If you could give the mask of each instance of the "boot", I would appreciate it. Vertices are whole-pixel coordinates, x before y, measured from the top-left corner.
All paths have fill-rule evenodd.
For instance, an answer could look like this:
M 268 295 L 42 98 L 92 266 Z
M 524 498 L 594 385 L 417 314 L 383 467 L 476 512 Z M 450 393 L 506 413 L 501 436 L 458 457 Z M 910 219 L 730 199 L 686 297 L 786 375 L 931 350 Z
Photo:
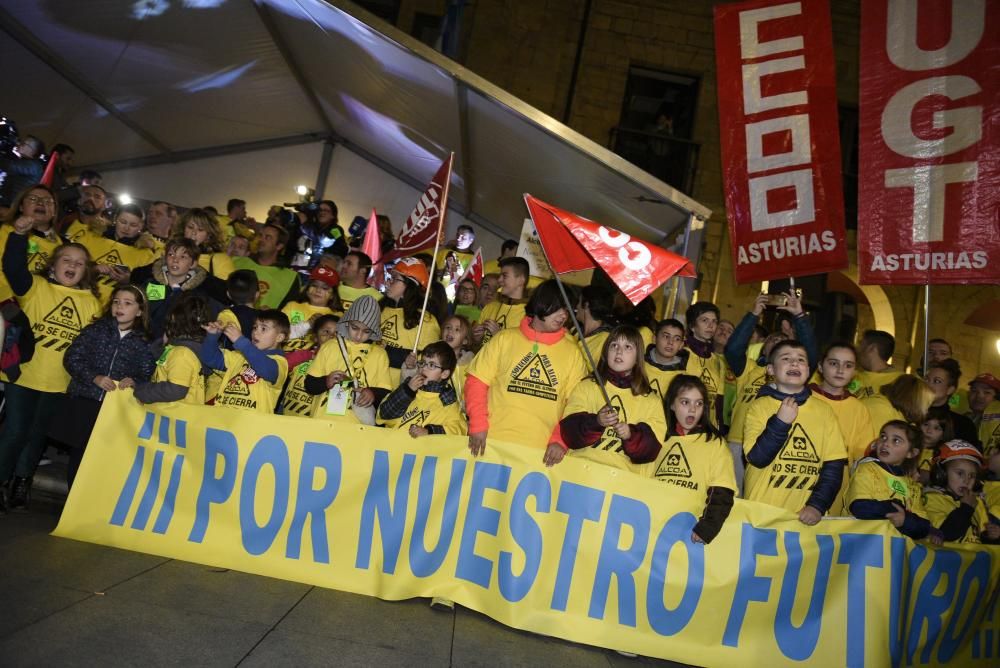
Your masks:
M 15 510 L 26 511 L 30 500 L 30 495 L 32 484 L 32 478 L 15 476 L 11 482 L 9 499 L 7 504 L 9 510 Z
M 4 483 L 0 483 L 0 515 L 4 515 L 8 512 L 7 499 L 7 485 L 4 481 Z

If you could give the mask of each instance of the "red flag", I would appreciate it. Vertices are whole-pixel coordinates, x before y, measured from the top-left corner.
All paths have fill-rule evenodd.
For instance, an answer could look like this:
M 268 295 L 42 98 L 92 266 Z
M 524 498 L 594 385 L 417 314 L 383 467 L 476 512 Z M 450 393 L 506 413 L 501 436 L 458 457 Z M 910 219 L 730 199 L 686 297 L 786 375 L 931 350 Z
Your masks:
M 457 282 L 459 283 L 467 278 L 472 279 L 478 288 L 481 285 L 484 274 L 484 264 L 481 247 L 478 247 L 475 252 L 473 258 L 466 270 Z
M 373 208 L 366 230 L 364 239 L 360 250 L 365 253 L 371 260 L 373 264 L 378 264 L 381 258 L 381 243 L 378 226 L 376 210 Z
M 607 227 L 540 201 L 529 195 L 524 196 L 552 270 L 559 273 L 600 267 L 633 304 L 637 304 L 673 276 L 695 277 L 696 273 L 689 259 Z
M 55 168 L 59 158 L 59 152 L 54 151 L 51 155 L 43 175 L 40 181 L 40 183 L 51 188 L 53 184 L 55 173 Z
M 857 240 L 859 277 L 862 284 L 1000 284 L 1000 76 L 1000 2 L 902 3 L 875 0 L 860 4 L 860 110 Z
M 410 256 L 417 252 L 433 247 L 443 231 L 447 207 L 447 201 L 454 154 L 452 153 L 442 164 L 421 196 L 397 237 L 394 249 L 383 258 L 383 262 L 387 263 L 399 258 Z

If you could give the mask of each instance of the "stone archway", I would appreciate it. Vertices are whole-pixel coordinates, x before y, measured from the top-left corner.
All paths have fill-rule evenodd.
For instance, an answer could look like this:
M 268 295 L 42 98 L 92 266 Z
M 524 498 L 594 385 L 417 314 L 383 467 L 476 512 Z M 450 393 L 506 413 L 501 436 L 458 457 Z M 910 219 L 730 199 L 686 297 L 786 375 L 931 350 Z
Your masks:
M 850 294 L 858 304 L 866 304 L 871 308 L 874 320 L 874 328 L 896 336 L 895 328 L 896 320 L 888 297 L 882 287 L 878 285 L 860 285 L 857 268 L 853 263 L 849 268 L 839 272 L 831 272 L 828 276 L 828 290 L 839 290 Z

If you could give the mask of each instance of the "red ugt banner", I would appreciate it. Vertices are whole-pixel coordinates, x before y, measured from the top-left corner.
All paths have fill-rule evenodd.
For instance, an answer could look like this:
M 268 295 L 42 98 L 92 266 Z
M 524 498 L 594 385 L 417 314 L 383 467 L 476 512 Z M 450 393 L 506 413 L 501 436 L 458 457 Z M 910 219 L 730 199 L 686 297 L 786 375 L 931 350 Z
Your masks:
M 932 1 L 868 0 L 862 3 L 860 111 L 859 272 L 862 283 L 895 284 L 1000 283 L 1000 51 L 1000 2 L 977 0 Z
M 826 0 L 761 0 L 715 6 L 715 34 L 720 125 L 725 193 L 735 276 L 739 283 L 819 273 L 847 268 L 838 122 L 830 16 Z

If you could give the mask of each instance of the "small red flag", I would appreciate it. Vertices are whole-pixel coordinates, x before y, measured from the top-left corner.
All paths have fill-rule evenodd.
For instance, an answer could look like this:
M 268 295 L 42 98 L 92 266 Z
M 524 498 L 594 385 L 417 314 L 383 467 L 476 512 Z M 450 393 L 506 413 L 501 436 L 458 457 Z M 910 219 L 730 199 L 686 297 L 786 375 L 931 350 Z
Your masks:
M 421 196 L 397 237 L 394 249 L 388 252 L 382 261 L 387 264 L 393 260 L 412 255 L 420 251 L 433 247 L 443 233 L 454 154 L 452 153 L 442 164 Z
M 376 210 L 373 208 L 366 230 L 364 239 L 360 250 L 365 253 L 371 260 L 373 264 L 379 263 L 381 256 L 381 243 L 378 225 Z
M 473 280 L 477 287 L 481 286 L 484 274 L 484 264 L 481 246 L 475 252 L 472 260 L 464 273 L 456 283 L 459 283 L 467 278 Z
M 59 151 L 54 151 L 51 155 L 41 179 L 40 183 L 50 188 L 52 187 L 54 180 L 55 172 L 55 168 L 59 158 Z
M 582 270 L 599 266 L 633 304 L 637 304 L 673 276 L 696 277 L 696 273 L 689 259 L 632 237 L 626 234 L 543 202 L 526 194 L 525 200 L 551 267 L 557 273 Z

